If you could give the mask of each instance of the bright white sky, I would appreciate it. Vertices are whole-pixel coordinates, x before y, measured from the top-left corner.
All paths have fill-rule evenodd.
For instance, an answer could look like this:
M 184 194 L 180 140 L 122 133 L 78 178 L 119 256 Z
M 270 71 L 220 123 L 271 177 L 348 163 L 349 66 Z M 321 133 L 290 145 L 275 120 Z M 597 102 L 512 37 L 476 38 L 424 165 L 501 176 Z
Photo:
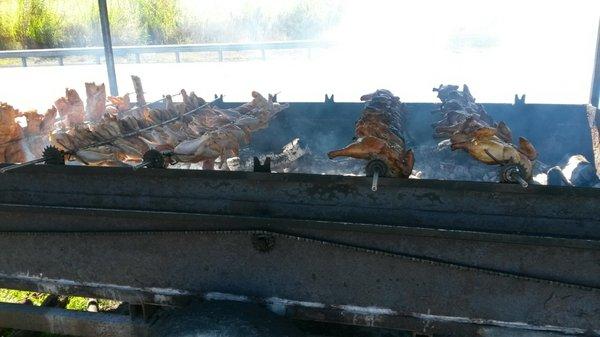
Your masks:
M 436 102 L 436 97 L 430 90 L 441 83 L 468 84 L 479 102 L 512 102 L 514 94 L 527 94 L 528 103 L 588 103 L 595 46 L 600 14 L 600 0 L 543 1 L 525 0 L 453 0 L 447 1 L 421 0 L 417 1 L 375 0 L 365 1 L 344 1 L 343 17 L 339 26 L 323 37 L 339 42 L 339 46 L 315 55 L 312 59 L 282 60 L 268 57 L 267 61 L 208 63 L 117 65 L 121 92 L 131 91 L 129 74 L 139 74 L 150 96 L 176 92 L 183 87 L 197 92 L 208 99 L 215 93 L 224 93 L 227 101 L 245 101 L 250 91 L 279 92 L 281 101 L 321 101 L 325 93 L 334 93 L 337 101 L 356 101 L 360 95 L 378 88 L 388 88 L 407 102 Z M 11 85 L 0 85 L 0 101 L 8 101 L 22 109 L 33 107 L 41 110 L 64 92 L 64 87 L 83 88 L 83 81 L 105 81 L 104 67 L 87 66 L 0 68 L 0 81 Z M 226 18 L 228 13 L 253 3 L 246 0 L 209 0 L 190 7 L 205 12 L 209 10 Z M 280 6 L 283 1 L 255 0 L 256 4 Z M 32 101 L 32 91 L 39 101 Z

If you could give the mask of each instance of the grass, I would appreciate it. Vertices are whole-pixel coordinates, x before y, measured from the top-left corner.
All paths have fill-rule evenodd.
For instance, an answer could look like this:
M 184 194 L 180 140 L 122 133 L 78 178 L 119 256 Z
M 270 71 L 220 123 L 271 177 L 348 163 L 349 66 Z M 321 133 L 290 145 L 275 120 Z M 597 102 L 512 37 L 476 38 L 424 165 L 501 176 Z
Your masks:
M 286 40 L 317 38 L 337 23 L 340 17 L 342 0 L 300 0 L 275 2 L 267 0 L 205 0 L 200 2 L 191 0 L 108 0 L 109 17 L 114 45 L 165 44 Z M 96 0 L 0 0 L 0 50 L 19 49 L 96 46 L 101 44 L 101 35 Z

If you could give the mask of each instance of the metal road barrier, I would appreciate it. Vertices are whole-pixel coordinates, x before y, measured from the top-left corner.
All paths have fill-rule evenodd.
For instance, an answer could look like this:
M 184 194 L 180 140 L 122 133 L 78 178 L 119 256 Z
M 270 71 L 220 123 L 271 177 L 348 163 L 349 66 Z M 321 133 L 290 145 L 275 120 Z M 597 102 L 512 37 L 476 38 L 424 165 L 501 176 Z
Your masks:
M 135 55 L 135 59 L 137 63 L 141 62 L 140 55 L 148 53 L 173 53 L 177 63 L 181 62 L 181 53 L 192 52 L 214 52 L 218 54 L 219 61 L 224 61 L 224 52 L 233 51 L 244 51 L 257 50 L 261 51 L 261 58 L 266 59 L 266 50 L 306 49 L 309 57 L 312 49 L 317 48 L 326 48 L 333 45 L 332 41 L 312 40 L 296 40 L 292 41 L 284 41 L 253 43 L 221 43 L 199 44 L 167 45 L 127 46 L 113 46 L 114 56 L 120 56 Z M 65 48 L 45 49 L 23 50 L 12 50 L 0 51 L 0 59 L 21 58 L 23 68 L 28 66 L 27 59 L 34 57 L 57 58 L 60 66 L 64 65 L 64 58 L 71 56 L 94 56 L 99 64 L 104 54 L 104 47 L 86 47 L 84 48 Z

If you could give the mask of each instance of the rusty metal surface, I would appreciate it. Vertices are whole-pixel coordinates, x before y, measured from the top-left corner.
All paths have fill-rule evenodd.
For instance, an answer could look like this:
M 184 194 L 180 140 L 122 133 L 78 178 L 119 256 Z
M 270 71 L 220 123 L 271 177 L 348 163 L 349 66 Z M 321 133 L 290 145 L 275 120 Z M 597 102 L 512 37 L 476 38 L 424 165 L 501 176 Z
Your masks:
M 37 278 L 54 285 L 53 292 L 65 292 L 72 286 L 123 289 L 142 290 L 164 294 L 200 294 L 208 291 L 251 296 L 267 300 L 278 298 L 336 307 L 351 311 L 383 312 L 395 315 L 432 315 L 438 317 L 454 317 L 459 324 L 462 318 L 474 319 L 462 324 L 472 324 L 478 320 L 489 320 L 501 322 L 521 322 L 534 327 L 554 326 L 558 329 L 600 329 L 600 288 L 484 269 L 379 250 L 366 249 L 326 241 L 274 233 L 251 231 L 213 231 L 208 232 L 72 233 L 18 233 L 0 236 L 0 244 L 5 250 L 20 253 L 0 260 L 3 275 L 30 282 Z M 267 251 L 255 249 L 255 235 L 270 235 L 275 244 Z M 49 263 L 63 257 L 64 263 L 48 268 Z M 157 295 L 156 302 L 164 299 Z
M 60 167 L 38 167 L 26 168 L 0 176 L 0 204 L 11 204 L 156 211 L 254 216 L 266 218 L 283 218 L 439 228 L 591 239 L 600 239 L 600 219 L 595 208 L 600 193 L 599 189 L 532 186 L 527 189 L 512 185 L 447 181 L 380 179 L 378 192 L 372 192 L 370 178 L 309 175 L 301 174 L 273 174 L 238 172 L 221 172 L 170 170 L 146 170 L 134 171 L 124 168 Z M 16 230 L 9 216 L 0 226 L 0 230 Z
M 139 320 L 123 315 L 93 313 L 68 310 L 58 308 L 40 307 L 17 304 L 0 303 L 0 326 L 10 328 L 46 332 L 63 335 L 72 335 L 90 337 L 142 337 L 147 335 L 147 324 Z
M 0 256 L 0 287 L 120 299 L 135 303 L 184 304 L 188 297 L 214 292 L 238 294 L 265 303 L 274 298 L 321 304 L 332 310 L 322 312 L 289 306 L 290 317 L 366 325 L 375 319 L 380 326 L 391 328 L 433 326 L 472 331 L 491 322 L 493 326 L 518 322 L 540 332 L 547 326 L 580 334 L 587 329 L 599 336 L 600 308 L 600 220 L 595 210 L 600 191 L 591 189 L 532 186 L 526 190 L 516 186 L 482 183 L 380 179 L 378 192 L 372 192 L 370 178 L 282 174 L 146 170 L 70 167 L 33 167 L 0 175 L 0 244 L 7 253 Z M 567 106 L 546 112 L 542 106 L 527 105 L 518 117 L 510 105 L 485 106 L 492 112 L 529 120 L 544 115 L 547 120 L 561 121 L 562 114 L 582 112 L 582 106 Z M 297 104 L 291 109 L 309 109 L 301 118 L 315 117 L 312 124 L 341 117 L 328 114 L 343 110 L 347 116 L 355 105 L 334 104 L 327 108 Z M 590 134 L 577 131 L 581 113 L 565 129 L 590 139 L 560 145 L 562 150 L 577 151 L 591 142 Z M 265 149 L 278 148 L 278 141 L 289 142 L 284 133 L 278 134 L 257 134 L 255 146 Z M 310 124 L 295 124 L 292 114 L 276 121 L 282 128 L 302 125 L 296 133 L 309 135 Z M 312 149 L 327 148 L 318 140 L 337 139 L 337 129 L 313 138 Z M 376 307 L 393 315 L 372 315 L 347 311 Z M 424 113 L 431 105 L 417 105 Z M 414 118 L 428 118 L 423 112 Z M 556 139 L 544 142 L 549 147 Z

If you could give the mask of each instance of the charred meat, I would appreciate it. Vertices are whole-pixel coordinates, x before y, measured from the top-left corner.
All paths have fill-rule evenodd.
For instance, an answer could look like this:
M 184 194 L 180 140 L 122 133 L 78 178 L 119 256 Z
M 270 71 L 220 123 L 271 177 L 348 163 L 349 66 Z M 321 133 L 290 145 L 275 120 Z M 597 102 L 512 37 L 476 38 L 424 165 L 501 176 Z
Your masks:
M 406 109 L 403 103 L 388 90 L 378 90 L 375 92 L 361 97 L 361 101 L 366 101 L 361 116 L 355 125 L 355 141 L 342 149 L 328 152 L 329 158 L 344 157 L 350 157 L 367 160 L 380 160 L 387 165 L 387 175 L 391 177 L 409 178 L 414 164 L 414 156 L 412 151 L 406 149 L 404 133 L 406 126 Z
M 443 118 L 434 125 L 435 130 L 434 137 L 449 138 L 452 150 L 462 149 L 469 153 L 474 159 L 489 165 L 500 165 L 517 164 L 524 173 L 524 179 L 531 180 L 534 161 L 537 157 L 537 152 L 534 147 L 526 138 L 520 137 L 518 147 L 512 143 L 512 134 L 505 122 L 494 123 L 493 119 L 489 116 L 481 104 L 477 104 L 466 85 L 461 92 L 456 85 L 442 85 L 434 90 L 442 102 L 440 109 Z

